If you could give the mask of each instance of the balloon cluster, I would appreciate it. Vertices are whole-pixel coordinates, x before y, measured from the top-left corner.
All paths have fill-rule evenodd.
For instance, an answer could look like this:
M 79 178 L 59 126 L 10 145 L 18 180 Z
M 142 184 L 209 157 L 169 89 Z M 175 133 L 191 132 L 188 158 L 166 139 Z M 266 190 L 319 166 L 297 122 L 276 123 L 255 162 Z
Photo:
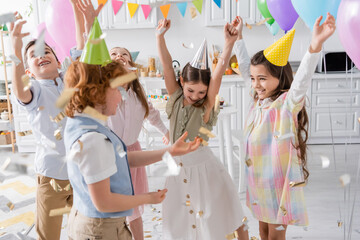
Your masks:
M 293 28 L 293 27 L 299 16 L 311 30 L 316 20 L 319 16 L 323 16 L 323 21 L 325 20 L 328 12 L 336 18 L 337 18 L 337 24 L 340 40 L 345 50 L 357 67 L 360 69 L 360 46 L 359 42 L 360 36 L 360 0 L 257 0 L 257 7 L 264 18 L 269 19 L 266 24 L 272 34 L 276 35 L 280 28 L 286 32 Z

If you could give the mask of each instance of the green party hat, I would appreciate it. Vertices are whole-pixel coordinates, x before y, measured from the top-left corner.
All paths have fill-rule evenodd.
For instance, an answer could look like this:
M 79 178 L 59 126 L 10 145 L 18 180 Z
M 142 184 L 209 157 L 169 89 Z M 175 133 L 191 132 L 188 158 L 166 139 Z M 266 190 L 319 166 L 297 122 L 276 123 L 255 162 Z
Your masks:
M 88 64 L 105 66 L 109 63 L 111 62 L 111 57 L 110 57 L 108 49 L 105 42 L 103 33 L 102 32 L 98 21 L 96 17 L 93 24 L 93 25 L 88 36 L 88 39 L 83 50 L 82 54 L 80 58 L 80 62 L 86 63 Z

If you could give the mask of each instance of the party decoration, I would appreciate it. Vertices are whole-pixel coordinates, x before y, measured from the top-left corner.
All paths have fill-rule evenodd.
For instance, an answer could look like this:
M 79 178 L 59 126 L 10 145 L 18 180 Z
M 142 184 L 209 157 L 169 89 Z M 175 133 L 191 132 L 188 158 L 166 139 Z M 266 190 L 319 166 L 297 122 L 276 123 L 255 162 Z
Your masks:
M 98 0 L 98 5 L 103 4 L 105 7 L 105 5 L 107 2 L 107 0 Z
M 184 3 L 176 3 L 177 6 L 180 12 L 183 17 L 185 16 L 187 6 L 187 2 L 182 2 Z
M 336 17 L 341 0 L 315 0 L 317 1 L 311 0 L 291 0 L 293 6 L 298 14 L 301 18 L 312 31 L 313 27 L 313 26 L 317 18 L 322 15 L 323 17 L 321 24 L 326 19 L 327 13 L 328 12 L 335 17 Z
M 264 18 L 271 18 L 266 22 L 271 25 L 272 24 L 273 24 L 275 20 L 273 18 L 267 6 L 267 1 L 265 0 L 257 0 L 257 6 L 261 14 Z
M 340 4 L 338 11 L 337 20 L 337 27 L 339 35 L 340 40 L 345 50 L 357 67 L 360 70 L 360 43 L 359 45 L 360 33 L 359 29 L 360 23 L 360 1 L 356 0 L 343 0 Z
M 66 55 L 63 51 L 52 38 L 47 30 L 45 22 L 43 22 L 38 25 L 32 35 L 32 38 L 37 39 L 39 38 L 41 32 L 42 34 L 43 30 L 45 34 L 45 43 L 52 48 L 55 53 L 57 57 L 60 62 L 63 62 L 66 56 Z
M 194 0 L 193 3 L 196 8 L 199 12 L 201 15 L 202 10 L 203 0 Z
M 137 10 L 137 9 L 139 5 L 140 4 L 132 3 L 126 3 L 128 4 L 129 14 L 130 12 L 130 17 L 132 18 Z
M 104 39 L 101 40 L 100 43 L 94 44 L 91 42 L 95 39 L 101 39 L 102 32 L 98 21 L 96 17 L 94 21 L 94 22 L 89 34 L 88 39 L 88 40 L 85 45 L 84 49 L 80 58 L 80 62 L 96 65 L 102 65 L 102 66 L 106 65 L 111 62 L 111 58 L 110 57 L 109 52 Z
M 208 55 L 207 42 L 205 38 L 198 50 L 193 59 L 190 63 L 191 66 L 198 69 L 209 69 L 208 60 Z
M 264 55 L 269 62 L 277 66 L 285 66 L 287 63 L 291 48 L 295 32 L 295 29 L 293 29 L 269 47 L 268 48 L 264 50 Z
M 65 56 L 70 56 L 70 49 L 76 46 L 76 35 L 74 15 L 72 7 L 69 1 L 57 0 L 52 0 L 49 4 L 46 10 L 45 22 L 47 31 L 55 42 L 61 49 Z M 56 49 L 56 51 L 59 55 L 59 49 Z
M 213 0 L 216 5 L 220 8 L 221 8 L 221 0 Z
M 160 9 L 164 17 L 164 18 L 168 18 L 167 17 L 171 4 L 167 4 L 167 5 L 160 6 Z
M 152 6 L 143 4 L 142 6 L 141 4 L 141 8 L 142 8 L 145 19 L 147 19 L 150 13 L 152 8 L 150 7 Z
M 123 4 L 123 1 L 113 0 L 112 1 L 112 5 L 114 13 L 114 15 L 116 15 Z
M 133 62 L 135 62 L 140 52 L 138 51 L 134 52 L 130 52 L 131 56 Z
M 278 24 L 275 20 L 273 24 L 271 24 L 271 25 L 266 22 L 265 24 L 268 29 L 269 29 L 270 33 L 274 36 L 279 32 L 280 28 L 279 24 Z
M 291 0 L 267 0 L 267 5 L 270 12 L 272 16 L 279 25 L 285 32 L 289 31 L 293 27 L 295 23 L 298 18 L 298 15 L 293 6 L 291 2 Z

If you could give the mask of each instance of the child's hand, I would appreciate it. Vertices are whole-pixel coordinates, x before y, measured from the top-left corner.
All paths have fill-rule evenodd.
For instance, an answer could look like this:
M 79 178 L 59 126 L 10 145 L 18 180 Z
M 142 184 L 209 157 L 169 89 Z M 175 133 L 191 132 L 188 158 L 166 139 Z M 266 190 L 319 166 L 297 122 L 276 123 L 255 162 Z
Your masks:
M 168 145 L 170 141 L 169 132 L 168 130 L 167 132 L 162 138 L 164 144 L 167 145 Z
M 171 20 L 167 19 L 161 19 L 160 21 L 159 19 L 158 25 L 156 29 L 156 35 L 159 36 L 164 36 L 166 32 L 167 32 L 171 25 Z
M 311 43 L 309 51 L 312 53 L 321 51 L 323 43 L 335 32 L 336 27 L 335 22 L 335 18 L 329 13 L 327 13 L 327 17 L 323 24 L 321 26 L 320 23 L 322 19 L 322 16 L 318 17 L 316 21 L 313 28 L 313 31 Z
M 164 190 L 158 190 L 158 192 L 150 192 L 148 193 L 149 197 L 149 201 L 148 204 L 156 204 L 160 203 L 164 200 L 166 196 L 166 192 L 169 190 L 165 189 L 162 189 Z
M 229 43 L 232 44 L 236 41 L 238 36 L 238 32 L 235 27 L 231 24 L 227 23 L 224 27 L 224 33 L 225 39 L 225 43 Z
M 90 0 L 83 0 L 85 1 L 79 0 L 69 0 L 72 1 L 81 13 L 83 14 L 85 22 L 85 28 L 88 33 L 90 29 L 93 24 L 95 17 L 97 17 L 102 9 L 104 5 L 102 4 L 100 4 L 96 10 L 94 8 Z
M 243 25 L 243 19 L 241 17 L 237 16 L 232 22 L 231 24 L 235 27 L 238 33 L 237 40 L 239 40 L 243 38 L 242 35 L 243 27 L 244 23 Z
M 189 142 L 185 142 L 185 140 L 188 134 L 186 131 L 170 148 L 169 153 L 173 156 L 177 156 L 186 154 L 196 150 L 200 145 L 201 143 L 200 139 L 196 139 L 193 141 Z
M 22 59 L 22 55 L 21 53 L 23 45 L 23 41 L 22 39 L 30 34 L 29 32 L 25 33 L 22 33 L 22 27 L 26 22 L 25 20 L 23 21 L 12 22 L 10 25 L 10 33 L 12 45 L 15 55 L 20 59 Z

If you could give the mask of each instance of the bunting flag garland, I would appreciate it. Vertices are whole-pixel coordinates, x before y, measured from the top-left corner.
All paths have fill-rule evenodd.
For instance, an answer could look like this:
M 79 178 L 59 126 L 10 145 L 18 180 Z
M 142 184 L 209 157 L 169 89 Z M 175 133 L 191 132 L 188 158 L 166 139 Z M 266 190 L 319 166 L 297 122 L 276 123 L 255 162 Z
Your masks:
M 103 4 L 105 7 L 105 5 L 107 2 L 107 0 L 98 0 L 98 5 Z
M 180 12 L 183 17 L 185 16 L 187 6 L 187 2 L 182 2 L 184 3 L 176 3 L 177 6 Z
M 221 8 L 221 0 L 213 0 L 218 7 Z
M 160 9 L 164 17 L 164 18 L 168 18 L 167 17 L 171 4 L 167 4 L 167 5 L 160 6 Z
M 117 14 L 123 3 L 123 1 L 113 0 L 112 0 L 112 4 L 114 13 L 115 16 Z
M 148 5 L 142 4 L 141 7 L 142 8 L 145 19 L 147 19 L 152 9 L 150 5 Z
M 201 15 L 202 10 L 203 0 L 194 0 L 193 3 L 196 8 L 199 12 Z
M 137 10 L 138 6 L 140 5 L 136 3 L 126 3 L 128 4 L 129 14 L 130 12 L 130 17 L 132 18 Z

